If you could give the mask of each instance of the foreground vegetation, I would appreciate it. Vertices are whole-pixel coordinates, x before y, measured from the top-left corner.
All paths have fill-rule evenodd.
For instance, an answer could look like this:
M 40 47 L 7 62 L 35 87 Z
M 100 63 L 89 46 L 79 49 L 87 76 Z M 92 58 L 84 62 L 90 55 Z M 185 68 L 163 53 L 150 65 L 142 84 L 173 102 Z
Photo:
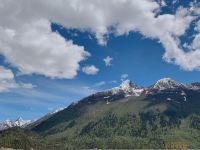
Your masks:
M 79 130 L 76 129 L 80 128 L 77 126 L 75 121 L 70 122 L 67 127 L 66 131 L 64 133 L 54 134 L 46 136 L 39 135 L 35 133 L 17 128 L 10 129 L 3 132 L 0 136 L 0 147 L 8 147 L 24 149 L 28 149 L 32 148 L 39 149 L 57 149 L 98 148 L 120 149 L 121 148 L 125 149 L 134 148 L 140 149 L 149 148 L 200 148 L 200 115 L 192 115 L 184 119 L 177 116 L 173 114 L 162 114 L 157 112 L 149 111 L 151 112 L 141 113 L 137 114 L 131 113 L 121 116 L 119 116 L 113 113 L 109 112 L 103 117 L 95 121 L 90 121 L 86 124 Z
M 195 149 L 200 148 L 200 114 L 197 109 L 199 102 L 193 100 L 193 104 L 177 103 L 165 101 L 159 101 L 151 99 L 130 97 L 131 98 L 122 99 L 106 104 L 103 100 L 92 104 L 87 101 L 79 103 L 79 104 L 64 110 L 52 116 L 48 116 L 24 129 L 17 128 L 9 129 L 0 133 L 0 147 L 9 147 L 27 150 L 31 149 L 31 148 L 44 150 L 45 149 L 65 149 L 89 149 L 93 148 L 112 149 L 144 149 L 157 148 L 161 149 L 170 148 L 174 149 L 187 148 L 191 148 Z

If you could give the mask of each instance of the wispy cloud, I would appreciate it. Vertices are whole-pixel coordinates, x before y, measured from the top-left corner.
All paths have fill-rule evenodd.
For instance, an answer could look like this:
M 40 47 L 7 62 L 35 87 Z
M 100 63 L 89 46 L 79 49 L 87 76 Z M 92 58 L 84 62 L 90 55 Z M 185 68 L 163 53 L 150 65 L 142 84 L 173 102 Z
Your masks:
M 118 83 L 117 82 L 117 80 L 111 80 L 113 81 L 109 81 L 109 83 L 114 84 Z
M 129 75 L 127 74 L 122 74 L 121 77 L 121 81 L 123 81 L 127 79 Z
M 104 81 L 102 81 L 97 83 L 93 86 L 97 87 L 105 85 L 107 83 Z
M 20 89 L 18 88 L 25 89 L 32 89 L 34 86 L 30 83 L 16 82 L 14 75 L 11 69 L 8 69 L 2 66 L 0 66 L 0 92 L 7 92 L 13 89 Z

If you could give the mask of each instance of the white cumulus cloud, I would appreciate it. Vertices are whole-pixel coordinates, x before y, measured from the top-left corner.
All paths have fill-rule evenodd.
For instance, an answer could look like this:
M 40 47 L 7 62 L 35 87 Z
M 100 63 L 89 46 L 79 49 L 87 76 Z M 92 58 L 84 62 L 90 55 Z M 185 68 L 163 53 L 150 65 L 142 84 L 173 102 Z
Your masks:
M 108 56 L 102 60 L 104 61 L 104 62 L 106 66 L 111 66 L 112 65 L 111 62 L 113 59 L 112 57 Z
M 57 33 L 51 31 L 51 18 L 47 15 L 41 15 L 45 13 L 42 9 L 37 13 L 37 10 L 32 9 L 30 5 L 34 3 L 39 7 L 44 5 L 38 1 L 32 1 L 30 0 L 26 1 L 22 0 L 17 2 L 12 0 L 6 1 L 0 0 L 0 20 L 1 18 L 0 27 L 0 54 L 4 56 L 7 62 L 18 69 L 19 74 L 34 74 L 43 75 L 47 77 L 54 78 L 63 78 L 70 79 L 75 77 L 80 67 L 79 63 L 87 58 L 90 54 L 85 50 L 83 46 L 76 45 L 70 40 L 66 40 Z
M 98 73 L 99 71 L 100 70 L 93 65 L 86 65 L 88 66 L 84 66 L 82 69 L 83 72 L 89 75 L 94 75 Z
M 181 37 L 186 34 L 186 30 L 190 28 L 192 21 L 196 21 L 199 20 L 199 7 L 195 2 L 186 8 L 182 7 L 179 7 L 174 14 L 163 13 L 159 14 L 161 8 L 167 4 L 165 1 L 147 0 L 79 0 L 21 0 L 16 2 L 16 0 L 0 0 L 0 25 L 1 31 L 0 38 L 1 54 L 3 54 L 11 64 L 17 67 L 23 73 L 28 74 L 32 73 L 41 74 L 55 78 L 73 78 L 77 73 L 79 66 L 79 62 L 85 59 L 88 55 L 84 48 L 67 41 L 65 43 L 58 33 L 51 33 L 50 28 L 45 30 L 43 29 L 50 25 L 50 21 L 58 23 L 67 28 L 74 29 L 78 29 L 82 31 L 86 30 L 94 34 L 99 44 L 105 45 L 106 44 L 110 34 L 117 36 L 128 34 L 131 32 L 140 32 L 144 37 L 157 40 L 162 44 L 165 49 L 165 53 L 163 55 L 163 59 L 167 62 L 175 64 L 186 70 L 200 70 L 200 52 L 199 48 L 184 50 L 180 41 Z M 37 61 L 42 62 L 41 67 L 32 63 L 32 61 L 26 61 L 27 64 L 18 61 L 18 58 L 9 58 L 10 52 L 11 50 L 4 50 L 7 49 L 13 49 L 13 51 L 19 52 L 18 49 L 23 49 L 24 54 L 19 56 L 24 59 L 29 59 L 24 51 L 34 51 L 34 56 L 38 56 Z M 48 48 L 50 53 L 43 61 L 39 56 L 46 52 Z M 13 41 L 16 37 L 20 38 L 19 42 Z M 46 66 L 50 66 L 51 70 L 46 70 Z M 51 56 L 56 53 L 56 58 Z M 61 63 L 61 68 L 56 65 Z M 32 28 L 29 32 L 28 27 Z M 63 59 L 61 56 L 65 57 L 67 59 Z M 63 52 L 65 48 L 67 52 Z M 69 61 L 73 59 L 72 63 Z

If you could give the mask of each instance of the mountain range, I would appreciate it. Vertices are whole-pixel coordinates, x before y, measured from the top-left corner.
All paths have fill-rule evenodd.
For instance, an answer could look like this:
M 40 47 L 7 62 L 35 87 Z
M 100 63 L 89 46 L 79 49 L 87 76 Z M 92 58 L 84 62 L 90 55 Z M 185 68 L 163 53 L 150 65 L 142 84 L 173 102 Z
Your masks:
M 39 149 L 82 149 L 101 148 L 112 149 L 121 148 L 125 149 L 134 148 L 200 148 L 200 83 L 183 84 L 169 78 L 165 78 L 159 80 L 154 84 L 146 88 L 138 86 L 129 80 L 123 81 L 118 87 L 95 93 L 78 101 L 73 103 L 67 107 L 46 115 L 39 119 L 33 122 L 27 122 L 20 119 L 14 123 L 13 123 L 8 120 L 2 124 L 6 125 L 6 130 L 0 132 L 0 146 L 7 147 L 26 149 L 34 148 Z M 15 138 L 11 135 L 18 135 Z
M 1 123 L 0 124 L 0 131 L 10 128 L 15 127 L 19 127 L 23 128 L 27 126 L 28 125 L 34 121 L 28 120 L 23 120 L 22 117 L 20 117 L 15 121 L 10 120 L 12 119 L 7 119 Z

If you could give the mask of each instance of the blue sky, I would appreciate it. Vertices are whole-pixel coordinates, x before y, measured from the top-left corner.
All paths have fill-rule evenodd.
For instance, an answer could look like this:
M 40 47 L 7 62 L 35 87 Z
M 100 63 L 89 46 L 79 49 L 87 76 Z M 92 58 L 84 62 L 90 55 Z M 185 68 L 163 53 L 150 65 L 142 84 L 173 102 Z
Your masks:
M 109 32 L 100 32 L 95 27 L 88 25 L 86 29 L 81 23 L 75 24 L 80 20 L 71 23 L 69 27 L 62 20 L 62 14 L 55 14 L 56 18 L 50 18 L 50 32 L 55 39 L 51 40 L 48 44 L 53 44 L 52 42 L 59 41 L 61 37 L 67 41 L 72 41 L 72 46 L 78 46 L 73 49 L 82 52 L 81 47 L 91 55 L 83 58 L 79 58 L 78 63 L 73 64 L 68 67 L 66 72 L 62 75 L 62 69 L 59 65 L 65 61 L 65 57 L 59 60 L 53 61 L 57 65 L 50 65 L 46 67 L 46 61 L 43 68 L 36 63 L 41 62 L 46 56 L 44 52 L 49 52 L 41 49 L 49 46 L 41 44 L 39 46 L 31 45 L 41 41 L 37 35 L 42 34 L 44 28 L 48 23 L 38 29 L 39 24 L 29 24 L 29 20 L 20 22 L 20 24 L 26 25 L 23 30 L 9 24 L 7 27 L 19 36 L 15 39 L 24 42 L 24 37 L 31 30 L 31 34 L 37 37 L 28 36 L 34 43 L 19 43 L 13 40 L 0 38 L 0 61 L 1 71 L 6 71 L 5 75 L 12 73 L 15 77 L 3 77 L 2 81 L 6 79 L 6 84 L 12 83 L 12 87 L 1 83 L 3 88 L 8 88 L 3 90 L 0 89 L 0 121 L 10 118 L 14 120 L 20 116 L 26 119 L 35 119 L 55 110 L 67 106 L 74 101 L 76 101 L 94 92 L 118 86 L 121 82 L 121 76 L 127 74 L 129 79 L 138 85 L 143 86 L 149 86 L 159 79 L 169 77 L 183 83 L 200 82 L 199 62 L 197 58 L 183 54 L 184 59 L 179 59 L 183 53 L 176 53 L 179 51 L 175 47 L 173 55 L 169 54 L 172 47 L 168 47 L 166 39 L 161 37 L 165 34 L 160 34 L 161 30 L 157 31 L 146 22 L 146 25 L 139 24 L 136 30 L 129 29 L 123 24 L 123 30 L 118 33 L 112 33 L 112 30 L 118 30 L 119 28 L 112 27 L 106 24 L 109 28 Z M 198 13 L 196 14 L 197 18 L 193 19 L 188 19 L 189 15 L 193 16 L 194 12 L 190 14 L 183 15 L 178 26 L 183 27 L 184 33 L 174 31 L 175 25 L 166 29 L 175 40 L 179 39 L 181 43 L 175 43 L 185 52 L 199 50 L 198 44 L 192 43 L 199 32 L 195 27 L 198 28 Z M 190 4 L 188 0 L 183 2 L 177 1 L 163 1 L 161 6 L 161 1 L 157 1 L 160 5 L 154 7 L 159 7 L 159 11 L 157 15 L 169 14 L 175 16 L 178 9 L 183 7 L 187 8 L 191 7 L 197 9 L 198 3 Z M 92 73 L 83 72 L 83 68 L 93 65 L 97 70 Z M 57 54 L 62 47 L 62 40 L 61 45 L 55 44 L 51 50 Z M 79 64 L 79 69 L 75 69 L 76 75 L 68 73 L 70 67 Z M 22 50 L 27 49 L 29 45 L 32 46 L 29 53 L 22 53 L 19 60 L 17 57 Z M 5 24 L 0 24 L 0 33 L 4 33 L 7 20 L 1 16 L 5 20 Z M 108 56 L 112 58 L 108 67 L 103 60 Z M 35 57 L 41 55 L 33 55 L 41 47 L 40 53 L 44 57 L 40 59 Z M 174 23 L 170 19 L 166 18 L 164 24 Z M 184 28 L 184 24 L 194 23 L 189 27 Z M 151 4 L 148 0 L 143 0 L 147 6 Z M 129 22 L 137 25 L 137 19 Z M 66 55 L 66 59 L 72 61 L 70 55 Z M 48 41 L 49 32 L 44 36 Z M 12 52 L 12 48 L 16 48 L 17 53 Z M 11 24 L 15 23 L 11 17 Z M 53 56 L 49 56 L 50 63 Z M 4 49 L 8 48 L 9 54 Z M 71 50 L 71 55 L 76 54 Z M 162 57 L 167 52 L 166 58 Z M 52 69 L 53 72 L 45 73 Z M 33 54 L 32 58 L 27 56 Z M 23 7 L 19 9 L 23 12 Z M 183 46 L 185 42 L 188 46 Z M 53 75 L 54 71 L 58 74 Z M 76 20 L 76 14 L 73 19 Z M 34 33 L 39 30 L 38 34 Z M 148 10 L 152 13 L 152 9 Z M 72 63 L 68 61 L 64 63 Z M 6 30 L 5 34 L 9 33 Z M 188 22 L 181 21 L 188 20 Z M 27 26 L 27 33 L 25 31 Z M 168 59 L 173 61 L 169 62 Z M 24 31 L 26 34 L 22 34 Z M 103 38 L 103 44 L 101 41 Z

